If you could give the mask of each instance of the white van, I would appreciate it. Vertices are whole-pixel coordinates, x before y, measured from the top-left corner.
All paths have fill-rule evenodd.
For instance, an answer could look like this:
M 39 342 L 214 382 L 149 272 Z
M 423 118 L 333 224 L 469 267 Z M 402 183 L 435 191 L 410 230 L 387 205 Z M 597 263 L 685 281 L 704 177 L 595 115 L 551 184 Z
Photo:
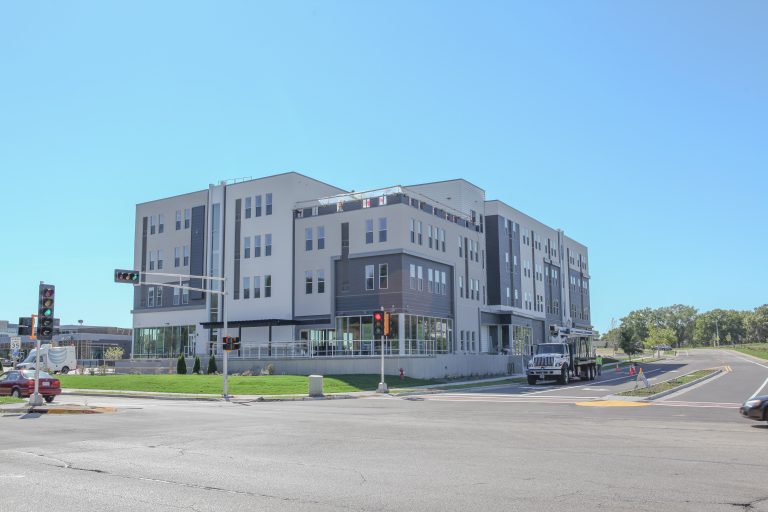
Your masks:
M 43 344 L 40 349 L 40 369 L 50 372 L 59 372 L 65 374 L 77 368 L 76 351 L 74 346 L 53 347 L 49 344 Z M 36 355 L 36 349 L 32 349 L 26 359 L 17 365 L 17 369 L 35 369 Z

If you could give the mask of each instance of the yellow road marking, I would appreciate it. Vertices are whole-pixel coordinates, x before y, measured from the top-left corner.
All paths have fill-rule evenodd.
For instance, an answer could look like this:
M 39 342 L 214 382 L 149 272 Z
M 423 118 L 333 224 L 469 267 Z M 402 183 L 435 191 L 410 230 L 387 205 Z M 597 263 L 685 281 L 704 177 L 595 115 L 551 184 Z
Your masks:
M 581 406 L 596 407 L 643 407 L 647 406 L 652 405 L 651 403 L 616 400 L 601 400 L 597 401 L 576 402 L 575 405 Z

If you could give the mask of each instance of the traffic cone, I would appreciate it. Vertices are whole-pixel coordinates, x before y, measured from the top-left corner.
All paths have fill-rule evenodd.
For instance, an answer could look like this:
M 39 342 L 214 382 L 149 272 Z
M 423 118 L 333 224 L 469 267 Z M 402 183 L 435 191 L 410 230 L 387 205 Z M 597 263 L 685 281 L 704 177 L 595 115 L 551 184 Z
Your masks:
M 617 363 L 615 367 L 615 371 L 616 373 L 620 373 L 619 364 Z

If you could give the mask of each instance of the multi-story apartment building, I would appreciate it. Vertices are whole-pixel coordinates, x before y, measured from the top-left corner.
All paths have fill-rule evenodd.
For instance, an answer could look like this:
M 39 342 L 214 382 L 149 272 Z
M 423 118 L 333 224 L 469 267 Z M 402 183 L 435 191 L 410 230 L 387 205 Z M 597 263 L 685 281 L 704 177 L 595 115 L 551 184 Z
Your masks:
M 134 358 L 220 353 L 220 334 L 226 315 L 228 334 L 240 336 L 244 347 L 238 357 L 278 357 L 339 358 L 349 361 L 381 354 L 380 341 L 373 339 L 372 311 L 383 309 L 392 313 L 393 331 L 383 348 L 386 355 L 399 358 L 461 357 L 474 363 L 453 371 L 480 373 L 488 360 L 476 356 L 521 356 L 544 339 L 549 324 L 589 327 L 587 248 L 499 201 L 486 201 L 484 191 L 463 179 L 350 193 L 293 172 L 259 179 L 210 185 L 210 189 L 137 205 L 134 265 L 145 273 L 144 283 L 134 289 Z M 194 276 L 226 277 L 226 301 L 210 289 L 219 290 L 220 282 Z M 192 290 L 172 287 L 181 283 Z

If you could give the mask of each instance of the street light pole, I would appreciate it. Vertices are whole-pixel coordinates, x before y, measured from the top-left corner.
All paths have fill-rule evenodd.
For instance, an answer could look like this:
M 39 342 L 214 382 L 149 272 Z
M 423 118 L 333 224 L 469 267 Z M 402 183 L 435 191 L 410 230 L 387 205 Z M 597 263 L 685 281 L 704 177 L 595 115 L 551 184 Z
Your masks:
M 227 282 L 225 277 L 223 283 L 224 288 L 222 296 L 223 318 L 223 334 L 220 340 L 223 344 L 223 339 L 227 336 L 228 328 L 228 308 L 226 304 L 227 290 Z M 229 352 L 225 350 L 223 358 L 223 395 L 224 399 L 228 399 L 228 356 Z

